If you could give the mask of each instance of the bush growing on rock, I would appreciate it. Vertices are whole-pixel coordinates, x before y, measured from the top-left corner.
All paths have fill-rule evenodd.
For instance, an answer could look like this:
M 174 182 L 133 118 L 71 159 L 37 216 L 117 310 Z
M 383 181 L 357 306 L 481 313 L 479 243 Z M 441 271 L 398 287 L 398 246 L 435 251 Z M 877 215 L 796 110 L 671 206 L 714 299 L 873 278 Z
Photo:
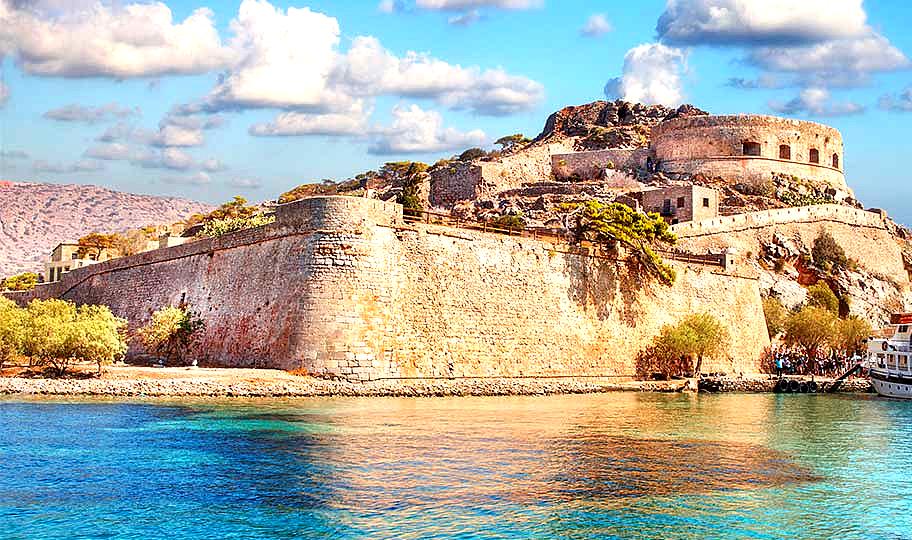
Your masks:
M 812 249 L 812 259 L 815 265 L 827 272 L 837 268 L 844 268 L 848 266 L 849 262 L 844 250 L 836 241 L 830 233 L 826 231 L 822 231 L 815 240 Z
M 839 310 L 839 299 L 826 282 L 821 281 L 816 284 L 811 286 L 807 289 L 808 297 L 808 305 L 825 309 L 838 316 Z
M 0 281 L 0 290 L 19 291 L 25 291 L 34 289 L 40 279 L 37 273 L 27 272 L 6 278 Z
M 205 325 L 203 320 L 194 312 L 187 307 L 174 307 L 170 306 L 154 312 L 149 323 L 138 330 L 137 337 L 150 353 L 163 357 L 167 362 L 178 364 L 182 362 L 185 355 L 194 345 Z
M 526 225 L 525 220 L 522 214 L 506 214 L 508 215 L 503 215 L 491 220 L 490 224 L 495 228 L 502 229 L 509 231 L 521 231 L 525 229 Z
M 575 222 L 567 228 L 575 231 L 578 240 L 585 240 L 603 245 L 612 250 L 622 246 L 630 251 L 633 257 L 632 261 L 648 274 L 666 284 L 673 283 L 676 276 L 673 268 L 666 264 L 655 251 L 653 247 L 676 244 L 677 239 L 665 221 L 656 213 L 640 213 L 621 203 L 603 203 L 597 200 L 590 200 L 583 204 L 568 208 L 567 221 Z

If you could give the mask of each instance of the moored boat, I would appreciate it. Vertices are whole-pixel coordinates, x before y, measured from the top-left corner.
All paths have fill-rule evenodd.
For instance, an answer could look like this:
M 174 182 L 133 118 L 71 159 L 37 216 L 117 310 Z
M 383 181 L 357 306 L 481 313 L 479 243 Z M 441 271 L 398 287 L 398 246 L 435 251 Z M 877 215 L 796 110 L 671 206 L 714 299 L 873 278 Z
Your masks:
M 890 321 L 892 332 L 888 331 L 883 335 L 872 337 L 868 342 L 867 366 L 870 380 L 877 393 L 883 396 L 894 398 L 912 399 L 912 347 L 909 342 L 912 338 L 912 313 L 893 314 Z

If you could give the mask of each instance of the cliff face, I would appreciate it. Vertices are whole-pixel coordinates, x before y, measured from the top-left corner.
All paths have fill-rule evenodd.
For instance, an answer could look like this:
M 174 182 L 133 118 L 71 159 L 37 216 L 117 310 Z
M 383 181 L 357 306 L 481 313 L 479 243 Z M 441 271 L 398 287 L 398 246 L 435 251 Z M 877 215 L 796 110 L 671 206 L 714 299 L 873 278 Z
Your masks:
M 176 223 L 197 212 L 206 212 L 212 209 L 211 205 L 178 198 L 166 198 L 118 192 L 92 185 L 67 185 L 32 183 L 4 182 L 0 184 L 0 277 L 27 271 L 42 271 L 42 263 L 59 242 L 74 241 L 90 232 L 114 232 L 151 225 Z

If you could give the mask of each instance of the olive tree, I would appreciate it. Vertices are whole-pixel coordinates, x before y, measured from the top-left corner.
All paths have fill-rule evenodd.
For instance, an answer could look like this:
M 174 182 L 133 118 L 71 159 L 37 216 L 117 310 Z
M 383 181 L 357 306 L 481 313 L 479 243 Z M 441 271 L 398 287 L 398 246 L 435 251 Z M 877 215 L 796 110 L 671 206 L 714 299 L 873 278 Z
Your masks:
M 799 311 L 790 315 L 785 322 L 785 341 L 788 345 L 800 347 L 807 358 L 815 358 L 817 353 L 828 345 L 834 334 L 838 318 L 834 313 L 825 308 L 810 306 L 805 306 Z
M 864 341 L 871 336 L 872 328 L 868 321 L 860 317 L 853 315 L 837 322 L 834 338 L 831 346 L 845 357 L 850 357 L 858 353 L 863 351 Z
M 154 312 L 149 323 L 138 330 L 137 336 L 149 352 L 163 357 L 170 363 L 180 363 L 186 353 L 194 344 L 205 325 L 201 318 L 187 307 L 177 307 L 169 306 Z
M 668 376 L 693 373 L 694 376 L 699 377 L 704 359 L 719 356 L 727 349 L 729 334 L 725 327 L 711 314 L 702 313 L 686 316 L 678 325 L 666 325 L 655 339 L 650 354 L 653 365 L 641 367 L 641 372 L 651 368 Z
M 4 364 L 9 361 L 17 354 L 21 351 L 22 346 L 23 334 L 24 310 L 20 308 L 13 302 L 6 298 L 0 297 L 0 371 L 2 371 Z

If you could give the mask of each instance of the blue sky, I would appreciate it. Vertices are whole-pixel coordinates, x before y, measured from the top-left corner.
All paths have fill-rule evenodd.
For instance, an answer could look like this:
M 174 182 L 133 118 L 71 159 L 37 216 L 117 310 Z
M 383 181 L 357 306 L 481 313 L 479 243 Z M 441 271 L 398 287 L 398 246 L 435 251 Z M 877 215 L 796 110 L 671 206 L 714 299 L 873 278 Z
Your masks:
M 515 132 L 536 136 L 549 113 L 564 106 L 615 97 L 674 105 L 687 102 L 714 113 L 755 112 L 815 120 L 841 129 L 846 144 L 845 163 L 849 183 L 867 205 L 882 207 L 906 223 L 912 223 L 912 212 L 899 202 L 912 196 L 904 155 L 911 149 L 905 127 L 912 114 L 912 36 L 912 9 L 900 1 L 822 0 L 643 0 L 637 3 L 554 0 L 411 0 L 393 1 L 171 0 L 152 2 L 80 0 L 0 0 L 0 56 L 4 57 L 0 109 L 0 179 L 97 184 L 124 191 L 183 196 L 217 203 L 239 193 L 253 200 L 269 199 L 296 185 L 325 178 L 342 179 L 398 158 L 432 161 Z

